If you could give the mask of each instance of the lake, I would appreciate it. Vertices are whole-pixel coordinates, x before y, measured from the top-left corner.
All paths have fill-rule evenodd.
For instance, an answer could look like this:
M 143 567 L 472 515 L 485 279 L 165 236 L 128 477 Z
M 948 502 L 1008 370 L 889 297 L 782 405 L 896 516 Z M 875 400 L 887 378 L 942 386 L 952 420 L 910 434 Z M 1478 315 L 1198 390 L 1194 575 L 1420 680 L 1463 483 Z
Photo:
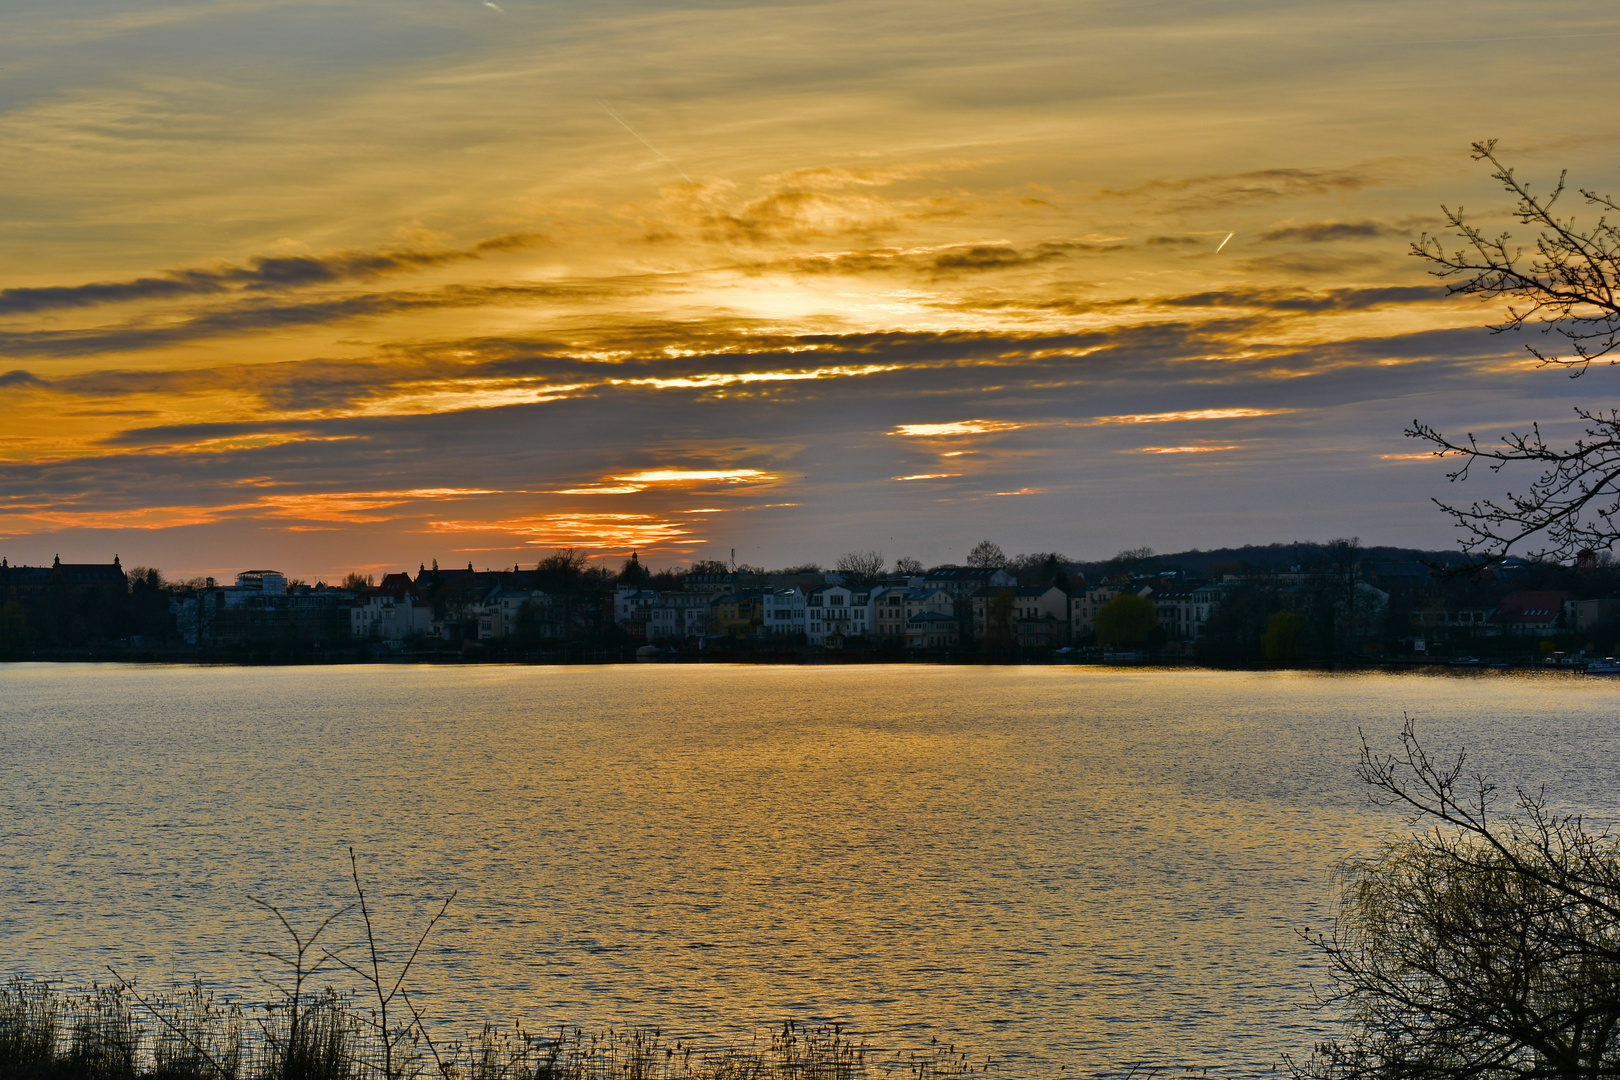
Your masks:
M 1297 931 L 1325 925 L 1333 907 L 1332 867 L 1402 823 L 1368 803 L 1353 774 L 1360 738 L 1392 748 L 1406 713 L 1434 748 L 1467 747 L 1478 766 L 1504 783 L 1546 784 L 1555 805 L 1613 817 L 1620 682 L 1561 675 L 1341 675 L 1056 667 L 833 666 L 395 667 L 275 668 L 0 665 L 0 972 L 85 984 L 113 967 L 152 986 L 194 977 L 242 998 L 261 1001 L 270 964 L 247 954 L 282 944 L 257 896 L 309 927 L 349 899 L 347 848 L 354 846 L 387 942 L 406 945 L 452 889 L 457 895 L 411 979 L 437 1030 L 457 1034 L 483 1020 L 529 1025 L 647 1023 L 678 1037 L 734 1042 L 787 1017 L 841 1019 L 880 1047 L 916 1047 L 934 1037 L 996 1060 L 1004 1077 L 1110 1069 L 1139 1060 L 1255 1077 L 1327 1032 L 1310 999 L 1321 972 Z M 336 943 L 355 941 L 356 920 L 345 916 L 330 930 Z

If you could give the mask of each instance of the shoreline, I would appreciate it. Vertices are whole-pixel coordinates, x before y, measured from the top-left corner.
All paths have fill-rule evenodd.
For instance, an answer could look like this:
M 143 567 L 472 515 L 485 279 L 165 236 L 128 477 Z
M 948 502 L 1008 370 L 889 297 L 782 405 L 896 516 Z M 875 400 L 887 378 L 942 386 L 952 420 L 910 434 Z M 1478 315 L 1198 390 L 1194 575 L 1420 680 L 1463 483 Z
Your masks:
M 135 666 L 238 667 L 420 666 L 447 667 L 595 667 L 655 665 L 757 667 L 892 666 L 1105 668 L 1127 670 L 1280 671 L 1336 673 L 1408 672 L 1456 674 L 1506 673 L 1587 674 L 1584 664 L 1439 659 L 1429 660 L 1382 660 L 1359 663 L 1327 661 L 1309 662 L 1276 661 L 1239 665 L 1216 665 L 1178 657 L 1117 658 L 941 656 L 907 657 L 849 651 L 822 655 L 809 650 L 774 652 L 765 656 L 744 653 L 641 658 L 615 650 L 591 650 L 522 655 L 484 655 L 449 650 L 378 655 L 361 650 L 320 650 L 318 655 L 280 656 L 243 652 L 106 648 L 102 649 L 34 650 L 24 654 L 0 655 L 0 667 L 17 664 L 118 664 Z

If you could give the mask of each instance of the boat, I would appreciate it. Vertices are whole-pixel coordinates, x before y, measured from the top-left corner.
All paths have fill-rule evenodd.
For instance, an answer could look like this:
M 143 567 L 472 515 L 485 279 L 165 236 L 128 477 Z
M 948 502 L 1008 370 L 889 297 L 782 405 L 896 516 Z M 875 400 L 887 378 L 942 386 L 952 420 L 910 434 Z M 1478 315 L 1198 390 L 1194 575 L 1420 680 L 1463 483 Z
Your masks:
M 653 645 L 643 645 L 636 650 L 635 656 L 638 661 L 659 661 L 672 659 L 678 656 L 678 651 L 672 648 Z
M 1587 664 L 1585 670 L 1588 675 L 1620 675 L 1620 659 L 1613 657 L 1606 657 L 1601 660 L 1594 661 Z

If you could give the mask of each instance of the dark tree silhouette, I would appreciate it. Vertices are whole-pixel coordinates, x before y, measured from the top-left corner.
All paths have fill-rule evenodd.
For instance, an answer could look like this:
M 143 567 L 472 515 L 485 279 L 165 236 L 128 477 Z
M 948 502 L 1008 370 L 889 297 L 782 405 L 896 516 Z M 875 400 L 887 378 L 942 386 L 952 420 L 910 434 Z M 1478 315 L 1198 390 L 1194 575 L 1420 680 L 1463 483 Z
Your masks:
M 993 569 L 1004 567 L 1007 563 L 1007 558 L 1000 546 L 988 540 L 982 540 L 972 549 L 967 557 L 968 566 L 976 568 Z
M 865 551 L 850 551 L 838 557 L 836 564 L 836 571 L 849 575 L 856 579 L 857 584 L 869 581 L 882 573 L 885 565 L 884 555 L 877 550 Z
M 1121 593 L 1098 610 L 1095 618 L 1098 643 L 1106 648 L 1140 645 L 1147 642 L 1156 625 L 1156 609 L 1152 601 L 1146 597 L 1130 593 Z

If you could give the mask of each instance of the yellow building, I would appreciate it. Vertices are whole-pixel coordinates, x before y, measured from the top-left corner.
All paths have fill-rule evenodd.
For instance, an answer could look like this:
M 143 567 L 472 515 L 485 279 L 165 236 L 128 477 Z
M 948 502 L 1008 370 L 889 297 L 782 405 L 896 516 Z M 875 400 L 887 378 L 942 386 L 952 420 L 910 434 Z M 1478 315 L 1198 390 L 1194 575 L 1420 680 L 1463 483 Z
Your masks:
M 741 637 L 754 635 L 764 622 L 763 594 L 755 589 L 736 592 L 719 594 L 710 603 L 710 633 Z

